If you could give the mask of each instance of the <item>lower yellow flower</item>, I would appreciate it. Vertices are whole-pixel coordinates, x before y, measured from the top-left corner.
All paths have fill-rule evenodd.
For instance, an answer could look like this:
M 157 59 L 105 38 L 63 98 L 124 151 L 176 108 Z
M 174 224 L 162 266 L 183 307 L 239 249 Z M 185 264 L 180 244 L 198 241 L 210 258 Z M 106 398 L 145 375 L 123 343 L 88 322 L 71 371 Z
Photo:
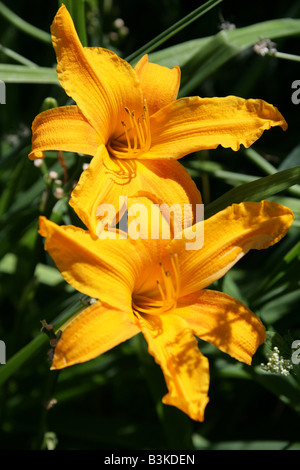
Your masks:
M 97 239 L 88 232 L 73 226 L 59 226 L 43 217 L 40 220 L 40 234 L 46 238 L 45 248 L 49 252 L 65 279 L 78 290 L 99 300 L 75 316 L 62 327 L 62 334 L 56 347 L 52 368 L 59 369 L 92 359 L 141 332 L 148 342 L 149 352 L 161 367 L 166 381 L 168 392 L 163 398 L 163 403 L 175 406 L 195 420 L 203 421 L 205 408 L 208 402 L 209 376 L 208 360 L 200 353 L 195 336 L 209 342 L 238 360 L 250 365 L 253 355 L 265 339 L 265 330 L 260 320 L 245 305 L 226 294 L 204 288 L 221 277 L 249 250 L 266 248 L 278 242 L 286 233 L 293 221 L 293 213 L 289 209 L 274 202 L 262 201 L 261 203 L 247 202 L 230 206 L 200 224 L 204 224 L 204 246 L 198 251 L 185 250 L 185 241 L 191 237 L 186 231 L 181 238 L 170 240 Z M 187 231 L 195 229 L 191 226 Z

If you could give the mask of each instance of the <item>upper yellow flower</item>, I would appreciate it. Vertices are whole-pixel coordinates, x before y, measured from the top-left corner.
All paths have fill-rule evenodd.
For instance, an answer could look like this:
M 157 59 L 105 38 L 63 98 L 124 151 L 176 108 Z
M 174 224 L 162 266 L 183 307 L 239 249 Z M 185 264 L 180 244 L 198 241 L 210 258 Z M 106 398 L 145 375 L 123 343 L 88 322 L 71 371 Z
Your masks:
M 177 99 L 180 80 L 180 67 L 171 69 L 149 62 L 146 54 L 134 68 L 111 51 L 101 48 L 82 47 L 68 11 L 63 5 L 57 13 L 51 28 L 53 43 L 58 62 L 57 71 L 60 82 L 67 94 L 75 100 L 76 105 L 55 108 L 39 114 L 33 122 L 33 133 L 31 159 L 42 158 L 45 150 L 60 150 L 84 153 L 94 157 L 88 169 L 84 171 L 72 195 L 71 204 L 88 228 L 95 231 L 97 223 L 97 207 L 104 202 L 118 207 L 119 196 L 146 196 L 154 203 L 179 204 L 201 204 L 201 195 L 185 169 L 176 160 L 192 152 L 203 149 L 213 149 L 220 145 L 237 150 L 242 143 L 247 148 L 258 139 L 265 129 L 275 126 L 287 127 L 285 120 L 276 108 L 262 100 L 244 99 L 232 96 L 221 98 L 205 98 L 193 97 Z
M 40 234 L 46 238 L 46 247 L 65 279 L 78 290 L 98 300 L 75 316 L 62 327 L 62 335 L 56 347 L 52 368 L 59 369 L 92 359 L 142 331 L 148 343 L 149 351 L 163 370 L 168 390 L 162 402 L 178 407 L 193 419 L 202 421 L 208 400 L 209 374 L 208 360 L 200 352 L 194 335 L 213 344 L 239 361 L 249 364 L 257 348 L 265 339 L 265 330 L 259 319 L 242 303 L 223 293 L 204 288 L 221 277 L 249 250 L 267 248 L 277 242 L 283 237 L 293 221 L 293 214 L 289 209 L 274 202 L 264 201 L 235 204 L 198 224 L 204 224 L 204 246 L 199 250 L 185 250 L 185 241 L 192 237 L 185 231 L 181 239 L 165 240 L 97 239 L 88 232 L 72 226 L 58 226 L 44 217 L 40 218 Z M 190 226 L 187 231 L 196 229 Z

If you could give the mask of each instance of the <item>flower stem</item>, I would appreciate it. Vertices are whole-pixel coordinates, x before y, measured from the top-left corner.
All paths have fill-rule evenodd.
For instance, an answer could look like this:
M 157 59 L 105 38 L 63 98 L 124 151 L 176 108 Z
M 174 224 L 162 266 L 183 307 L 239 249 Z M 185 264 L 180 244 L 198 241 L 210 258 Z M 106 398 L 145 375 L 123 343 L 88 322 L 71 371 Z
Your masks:
M 276 51 L 276 52 L 268 54 L 279 59 L 283 59 L 293 61 L 300 62 L 300 56 L 292 54 L 285 53 Z
M 49 339 L 45 333 L 41 333 L 10 358 L 5 365 L 2 365 L 0 369 L 0 386 L 2 385 L 32 357 L 33 357 L 40 348 L 46 344 Z M 67 307 L 65 311 L 60 314 L 53 322 L 54 329 L 58 329 L 62 324 L 81 309 L 83 308 L 82 298 L 82 294 L 75 294 L 71 306 Z

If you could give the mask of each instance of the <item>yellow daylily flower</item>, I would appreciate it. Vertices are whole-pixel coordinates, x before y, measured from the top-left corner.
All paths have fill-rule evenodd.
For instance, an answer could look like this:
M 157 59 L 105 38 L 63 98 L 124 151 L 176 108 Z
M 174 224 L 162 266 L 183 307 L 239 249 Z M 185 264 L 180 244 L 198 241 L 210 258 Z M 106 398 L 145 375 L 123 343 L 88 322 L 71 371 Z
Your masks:
M 171 69 L 149 62 L 147 54 L 133 67 L 114 53 L 103 48 L 82 47 L 71 18 L 65 6 L 61 6 L 56 15 L 51 28 L 53 44 L 57 58 L 57 71 L 60 82 L 66 93 L 74 99 L 76 105 L 59 107 L 40 113 L 33 122 L 32 152 L 28 155 L 31 159 L 42 158 L 46 150 L 59 150 L 77 152 L 92 156 L 91 164 L 82 174 L 78 184 L 72 194 L 70 203 L 89 229 L 95 232 L 97 224 L 97 207 L 104 202 L 118 208 L 119 196 L 144 196 L 157 203 L 201 204 L 201 195 L 186 170 L 177 160 L 190 153 L 204 149 L 213 149 L 220 145 L 237 151 L 241 145 L 248 147 L 256 141 L 266 129 L 279 125 L 285 130 L 288 126 L 277 108 L 261 100 L 240 98 L 233 96 L 221 98 L 208 98 L 192 97 L 177 99 L 180 82 L 180 67 Z M 189 225 L 194 220 L 191 215 Z
M 199 351 L 196 336 L 216 346 L 222 351 L 249 365 L 256 350 L 265 340 L 265 329 L 258 317 L 240 302 L 226 294 L 205 288 L 221 277 L 244 255 L 251 249 L 264 249 L 278 242 L 286 233 L 293 221 L 293 214 L 291 210 L 274 202 L 264 201 L 234 204 L 199 224 L 204 224 L 204 244 L 201 250 L 185 250 L 185 243 L 194 227 L 190 227 L 183 233 L 181 238 L 169 240 L 132 240 L 123 235 L 125 239 L 98 239 L 89 232 L 72 226 L 59 226 L 43 217 L 40 218 L 40 234 L 46 238 L 45 246 L 67 282 L 79 291 L 98 300 L 69 320 L 62 328 L 62 334 L 57 344 L 51 369 L 59 369 L 93 359 L 142 331 L 148 344 L 149 352 L 162 369 L 168 390 L 162 402 L 177 407 L 195 420 L 203 421 L 205 408 L 208 402 L 209 376 L 209 366 L 207 358 Z

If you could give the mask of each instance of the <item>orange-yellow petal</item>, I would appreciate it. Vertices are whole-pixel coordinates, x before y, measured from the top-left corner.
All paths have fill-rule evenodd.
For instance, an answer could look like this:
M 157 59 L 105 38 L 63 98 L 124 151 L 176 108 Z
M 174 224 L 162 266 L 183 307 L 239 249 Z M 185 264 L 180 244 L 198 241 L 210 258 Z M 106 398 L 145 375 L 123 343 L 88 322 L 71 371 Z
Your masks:
M 198 250 L 183 250 L 179 258 L 180 265 L 181 291 L 182 296 L 198 291 L 220 278 L 243 256 L 251 249 L 265 249 L 278 242 L 284 236 L 294 220 L 293 212 L 286 207 L 271 201 L 263 201 L 259 202 L 246 202 L 230 206 L 206 220 L 187 230 L 186 235 L 193 230 L 202 231 L 204 223 L 204 245 Z M 171 241 L 171 248 L 175 251 L 181 249 L 186 242 L 185 237 L 181 239 Z
M 84 362 L 93 359 L 111 349 L 140 332 L 139 328 L 136 325 L 130 306 L 126 309 L 118 308 L 114 298 L 112 304 L 103 304 L 99 301 L 86 308 L 73 317 L 66 324 L 61 327 L 62 334 L 57 344 L 51 369 L 61 369 L 75 364 Z
M 96 74 L 99 83 L 105 85 L 107 95 L 105 99 L 109 102 L 111 109 L 111 122 L 110 141 L 124 133 L 124 129 L 122 125 L 122 121 L 128 124 L 128 113 L 125 108 L 132 112 L 134 112 L 137 118 L 143 114 L 144 110 L 144 105 L 143 96 L 139 80 L 136 72 L 130 64 L 118 56 L 112 51 L 98 47 L 84 47 L 84 53 L 89 63 L 93 68 Z
M 143 101 L 138 78 L 136 73 L 132 67 L 113 52 L 102 48 L 84 48 L 81 44 L 74 26 L 72 19 L 64 4 L 55 16 L 51 29 L 53 44 L 57 58 L 57 71 L 59 80 L 66 93 L 74 99 L 82 113 L 100 136 L 102 143 L 106 143 L 110 137 L 121 129 L 121 119 L 125 118 L 126 113 L 125 109 L 126 105 L 131 111 L 135 110 L 140 115 L 143 111 Z
M 201 98 L 197 97 L 183 98 L 173 102 L 150 117 L 152 144 L 150 149 L 142 158 L 167 158 L 179 158 L 196 151 L 206 149 L 213 149 L 220 145 L 237 151 L 241 144 L 248 148 L 260 137 L 264 130 L 279 126 L 286 130 L 287 124 L 277 108 L 261 100 L 250 99 L 246 100 L 235 96 L 229 96 L 222 98 Z
M 76 106 L 67 106 L 50 109 L 41 113 L 34 119 L 32 127 L 32 150 L 29 156 L 30 159 L 43 158 L 44 156 L 43 152 L 49 150 L 59 150 L 83 153 L 89 155 L 94 155 L 101 142 L 99 136 L 93 128 L 80 112 Z
M 148 61 L 148 56 L 146 53 L 136 65 L 135 69 L 139 77 L 144 98 L 146 99 L 150 115 L 177 99 L 177 97 L 180 85 L 180 78 L 181 74 L 180 69 L 177 65 L 172 69 Z
M 44 217 L 40 217 L 40 228 L 39 233 L 46 238 L 45 248 L 53 259 L 57 267 L 67 282 L 80 292 L 109 304 L 115 295 L 122 308 L 131 308 L 131 296 L 136 279 L 140 276 L 141 264 L 138 259 L 142 253 L 142 247 L 139 251 L 134 243 L 129 240 L 119 239 L 108 239 L 102 240 L 92 237 L 88 232 L 73 226 L 59 226 Z
M 196 336 L 214 345 L 234 358 L 247 364 L 251 364 L 252 358 L 258 347 L 265 341 L 266 337 L 265 329 L 258 317 L 252 312 L 242 303 L 228 295 L 224 293 L 206 289 L 199 292 L 180 299 L 176 309 L 176 314 L 185 320 Z
M 197 204 L 202 204 L 201 195 L 187 171 L 179 162 L 170 160 L 126 160 L 116 159 L 109 156 L 105 147 L 100 146 L 96 155 L 91 161 L 89 166 L 82 174 L 77 185 L 72 193 L 70 203 L 80 218 L 93 233 L 97 233 L 99 207 L 104 204 L 111 204 L 115 210 L 117 215 L 121 206 L 119 198 L 124 196 L 128 198 L 127 203 L 136 202 L 133 198 L 138 197 L 148 198 L 151 202 L 159 205 L 165 204 L 170 208 L 176 203 L 182 210 L 175 206 L 177 217 L 180 224 L 180 218 L 184 219 L 184 205 L 190 204 L 193 211 L 189 214 L 189 206 L 186 207 L 186 227 L 192 224 L 192 216 Z
M 107 88 L 98 78 L 93 66 L 89 61 L 80 42 L 71 17 L 66 7 L 63 4 L 58 11 L 51 26 L 52 41 L 57 57 L 57 67 L 58 79 L 68 95 L 75 100 L 80 110 L 98 134 L 102 142 L 106 142 L 111 130 L 111 119 L 112 111 L 110 102 L 107 98 Z
M 204 421 L 204 410 L 209 400 L 208 396 L 209 380 L 209 369 L 208 360 L 200 352 L 198 348 L 197 342 L 185 320 L 173 314 L 165 314 L 163 315 L 148 315 L 138 316 L 138 322 L 148 344 L 149 352 L 162 369 L 168 390 L 168 394 L 163 397 L 163 403 L 174 406 L 178 408 L 195 420 L 200 421 Z

